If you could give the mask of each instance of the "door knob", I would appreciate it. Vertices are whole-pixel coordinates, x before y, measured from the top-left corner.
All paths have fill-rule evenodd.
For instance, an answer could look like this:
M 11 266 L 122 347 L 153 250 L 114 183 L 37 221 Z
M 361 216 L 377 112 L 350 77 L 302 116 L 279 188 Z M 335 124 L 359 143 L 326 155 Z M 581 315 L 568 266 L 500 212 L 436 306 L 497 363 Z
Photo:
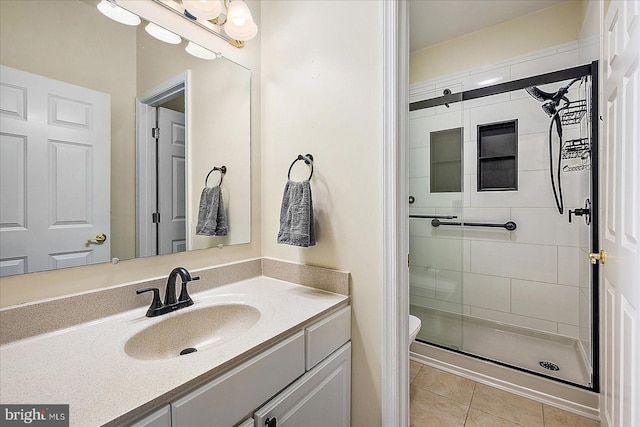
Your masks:
M 89 239 L 87 241 L 88 244 L 94 243 L 101 244 L 105 241 L 106 241 L 107 237 L 104 233 L 99 233 L 95 238 Z
M 606 253 L 603 249 L 598 253 L 590 253 L 589 256 L 590 260 L 592 264 L 596 264 L 599 261 L 601 265 L 602 263 L 604 266 L 606 258 Z

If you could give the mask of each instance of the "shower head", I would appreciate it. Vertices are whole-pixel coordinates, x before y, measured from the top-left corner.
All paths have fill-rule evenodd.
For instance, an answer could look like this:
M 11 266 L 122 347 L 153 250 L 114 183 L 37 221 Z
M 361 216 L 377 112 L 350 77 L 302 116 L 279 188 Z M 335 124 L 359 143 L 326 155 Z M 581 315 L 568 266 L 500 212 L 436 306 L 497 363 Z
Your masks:
M 544 103 L 542 106 L 543 111 L 550 117 L 552 117 L 556 114 L 557 108 L 562 100 L 569 104 L 569 100 L 565 95 L 568 93 L 569 87 L 581 78 L 576 78 L 566 85 L 560 88 L 553 94 L 541 90 L 535 86 L 527 87 L 525 90 L 535 99 Z
M 542 102 L 553 99 L 554 95 L 554 94 L 546 92 L 541 90 L 537 87 L 533 86 L 525 88 L 526 92 L 535 99 L 541 102 Z

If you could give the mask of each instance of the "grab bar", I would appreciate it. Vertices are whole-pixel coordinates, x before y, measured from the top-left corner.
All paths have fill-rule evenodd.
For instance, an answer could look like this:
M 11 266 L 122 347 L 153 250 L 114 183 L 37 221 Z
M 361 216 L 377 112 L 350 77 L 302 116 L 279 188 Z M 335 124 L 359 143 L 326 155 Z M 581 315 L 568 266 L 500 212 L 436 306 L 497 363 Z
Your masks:
M 417 215 L 409 215 L 409 218 L 414 218 L 433 219 L 456 219 L 459 217 L 452 215 L 419 215 L 415 214 Z
M 504 228 L 509 231 L 513 231 L 517 229 L 517 225 L 514 221 L 509 221 L 503 224 L 490 223 L 460 222 L 443 222 L 438 219 L 434 219 L 430 222 L 433 227 L 446 226 L 464 226 L 479 227 L 483 227 Z

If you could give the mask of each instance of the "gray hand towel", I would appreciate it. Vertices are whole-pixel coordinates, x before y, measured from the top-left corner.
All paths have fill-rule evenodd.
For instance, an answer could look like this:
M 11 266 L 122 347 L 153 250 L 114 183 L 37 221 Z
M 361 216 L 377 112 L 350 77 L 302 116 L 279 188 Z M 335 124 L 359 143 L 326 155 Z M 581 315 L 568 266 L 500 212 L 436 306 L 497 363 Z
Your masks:
M 228 232 L 227 219 L 220 186 L 210 188 L 205 187 L 201 194 L 196 232 L 197 235 L 214 236 L 226 236 Z
M 314 221 L 312 197 L 310 183 L 308 180 L 300 182 L 295 182 L 288 180 L 285 187 L 282 202 L 280 220 L 280 225 L 277 242 L 283 244 L 288 244 L 296 246 L 305 247 L 313 246 L 316 242 L 314 228 Z

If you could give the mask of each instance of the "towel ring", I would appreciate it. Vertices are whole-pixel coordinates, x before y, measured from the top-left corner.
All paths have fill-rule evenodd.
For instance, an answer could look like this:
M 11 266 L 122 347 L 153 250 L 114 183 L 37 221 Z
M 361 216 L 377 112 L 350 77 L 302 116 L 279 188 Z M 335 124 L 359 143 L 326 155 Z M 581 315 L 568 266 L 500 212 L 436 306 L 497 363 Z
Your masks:
M 225 175 L 227 170 L 226 166 L 221 166 L 220 168 L 216 167 L 213 168 L 207 175 L 205 179 L 205 187 L 207 187 L 207 182 L 209 177 L 212 172 L 216 171 L 216 170 L 220 172 L 220 181 L 218 185 L 216 186 L 221 186 L 224 176 Z
M 305 155 L 298 155 L 298 157 L 294 160 L 290 166 L 288 173 L 288 178 L 290 181 L 290 175 L 292 168 L 297 161 L 303 160 L 306 164 L 311 166 L 311 172 L 309 178 L 306 180 L 310 180 L 313 175 L 313 157 L 310 153 Z

